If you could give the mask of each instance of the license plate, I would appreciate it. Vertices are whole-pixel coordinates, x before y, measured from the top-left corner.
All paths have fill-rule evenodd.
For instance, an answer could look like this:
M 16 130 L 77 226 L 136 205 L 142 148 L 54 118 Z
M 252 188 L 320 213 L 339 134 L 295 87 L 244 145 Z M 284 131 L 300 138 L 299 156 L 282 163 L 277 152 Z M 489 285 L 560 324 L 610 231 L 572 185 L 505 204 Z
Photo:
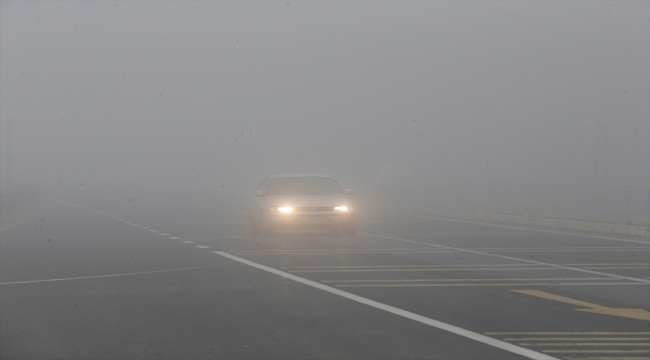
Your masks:
M 302 221 L 300 222 L 307 224 L 318 224 L 327 223 L 327 219 L 325 218 L 305 218 L 300 220 Z

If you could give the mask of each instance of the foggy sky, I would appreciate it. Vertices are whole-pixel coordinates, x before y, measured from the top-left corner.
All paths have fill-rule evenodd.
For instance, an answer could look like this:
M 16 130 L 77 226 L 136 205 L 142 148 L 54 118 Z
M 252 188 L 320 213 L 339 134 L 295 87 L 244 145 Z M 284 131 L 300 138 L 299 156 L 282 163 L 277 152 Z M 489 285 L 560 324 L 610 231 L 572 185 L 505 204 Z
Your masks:
M 8 158 L 7 120 L 16 122 L 12 132 L 12 169 L 14 181 L 47 185 L 104 182 L 164 183 L 185 187 L 258 182 L 264 174 L 283 172 L 319 172 L 361 178 L 376 176 L 381 166 L 406 166 L 423 179 L 626 184 L 650 184 L 650 4 L 646 1 L 560 1 L 286 2 L 219 2 L 155 1 L 119 2 L 43 1 L 21 2 L 2 1 L 0 11 L 0 118 L 2 122 L 2 183 L 6 183 Z

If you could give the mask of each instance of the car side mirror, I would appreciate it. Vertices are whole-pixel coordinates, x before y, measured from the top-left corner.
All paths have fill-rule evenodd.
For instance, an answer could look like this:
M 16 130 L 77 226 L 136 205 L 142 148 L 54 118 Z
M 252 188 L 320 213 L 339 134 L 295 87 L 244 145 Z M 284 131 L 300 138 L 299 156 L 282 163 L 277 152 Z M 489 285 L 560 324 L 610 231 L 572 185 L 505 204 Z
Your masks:
M 346 189 L 345 191 L 345 195 L 354 195 L 355 193 L 355 191 L 351 189 Z
M 253 196 L 257 196 L 259 197 L 263 196 L 263 192 L 260 190 L 256 190 L 255 192 L 254 190 Z

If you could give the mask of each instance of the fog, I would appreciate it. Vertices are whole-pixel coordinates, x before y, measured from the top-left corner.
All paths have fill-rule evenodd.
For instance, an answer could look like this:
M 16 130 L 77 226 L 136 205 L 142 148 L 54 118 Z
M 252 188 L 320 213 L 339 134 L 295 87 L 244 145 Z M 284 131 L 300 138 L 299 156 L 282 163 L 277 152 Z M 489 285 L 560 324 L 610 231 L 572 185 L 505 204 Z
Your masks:
M 4 193 L 23 186 L 71 190 L 84 187 L 131 186 L 184 189 L 188 191 L 249 193 L 269 173 L 302 172 L 328 173 L 337 176 L 346 188 L 372 189 L 383 167 L 404 167 L 412 174 L 419 191 L 471 194 L 533 183 L 541 197 L 561 185 L 566 190 L 595 185 L 609 189 L 634 188 L 626 200 L 650 189 L 650 4 L 646 1 L 562 1 L 296 2 L 187 2 L 173 1 L 103 2 L 55 1 L 0 2 L 0 50 L 1 188 Z M 476 201 L 499 202 L 497 194 L 489 198 L 462 198 L 469 207 Z M 480 188 L 481 183 L 502 184 Z M 650 206 L 644 199 L 639 208 Z

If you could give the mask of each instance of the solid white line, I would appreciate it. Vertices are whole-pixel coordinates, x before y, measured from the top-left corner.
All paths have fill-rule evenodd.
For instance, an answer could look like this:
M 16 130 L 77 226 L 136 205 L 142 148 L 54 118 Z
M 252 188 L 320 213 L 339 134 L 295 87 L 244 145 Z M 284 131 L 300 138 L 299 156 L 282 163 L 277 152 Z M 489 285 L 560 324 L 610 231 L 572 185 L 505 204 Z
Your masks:
M 616 238 L 596 235 L 572 233 L 559 231 L 539 229 L 505 225 L 474 221 L 452 219 L 434 216 L 417 215 L 413 214 L 407 214 L 373 210 L 368 210 L 368 212 L 382 213 L 387 214 L 418 218 L 427 219 L 433 219 L 445 221 L 483 225 L 497 227 L 532 231 L 568 235 L 574 236 L 587 237 L 611 240 L 645 244 L 650 244 L 650 242 L 646 241 Z
M 0 285 L 10 285 L 17 284 L 38 283 L 47 282 L 68 281 L 73 280 L 92 279 L 99 278 L 116 277 L 138 275 L 159 273 L 168 272 L 188 270 L 218 266 L 222 266 L 228 263 L 220 263 L 216 264 L 201 266 L 191 267 L 171 269 L 140 272 L 127 273 L 115 274 L 104 275 L 90 276 L 79 277 L 65 278 L 52 279 L 38 280 L 22 281 L 8 282 L 0 283 Z
M 449 246 L 430 243 L 400 238 L 369 233 L 359 232 L 360 234 L 382 238 L 417 244 L 461 252 L 469 253 L 486 256 L 534 264 L 554 268 L 586 273 L 614 278 L 621 279 L 650 284 L 650 281 L 645 279 L 630 277 L 584 269 L 561 265 L 513 257 L 491 253 L 487 253 L 479 251 L 453 247 Z
M 446 331 L 513 353 L 532 359 L 539 360 L 558 360 L 557 358 L 527 349 L 465 329 L 429 318 L 401 309 L 375 301 L 310 280 L 300 277 L 226 253 L 221 251 L 212 251 L 216 254 L 239 262 L 274 274 L 342 297 L 412 320 Z

